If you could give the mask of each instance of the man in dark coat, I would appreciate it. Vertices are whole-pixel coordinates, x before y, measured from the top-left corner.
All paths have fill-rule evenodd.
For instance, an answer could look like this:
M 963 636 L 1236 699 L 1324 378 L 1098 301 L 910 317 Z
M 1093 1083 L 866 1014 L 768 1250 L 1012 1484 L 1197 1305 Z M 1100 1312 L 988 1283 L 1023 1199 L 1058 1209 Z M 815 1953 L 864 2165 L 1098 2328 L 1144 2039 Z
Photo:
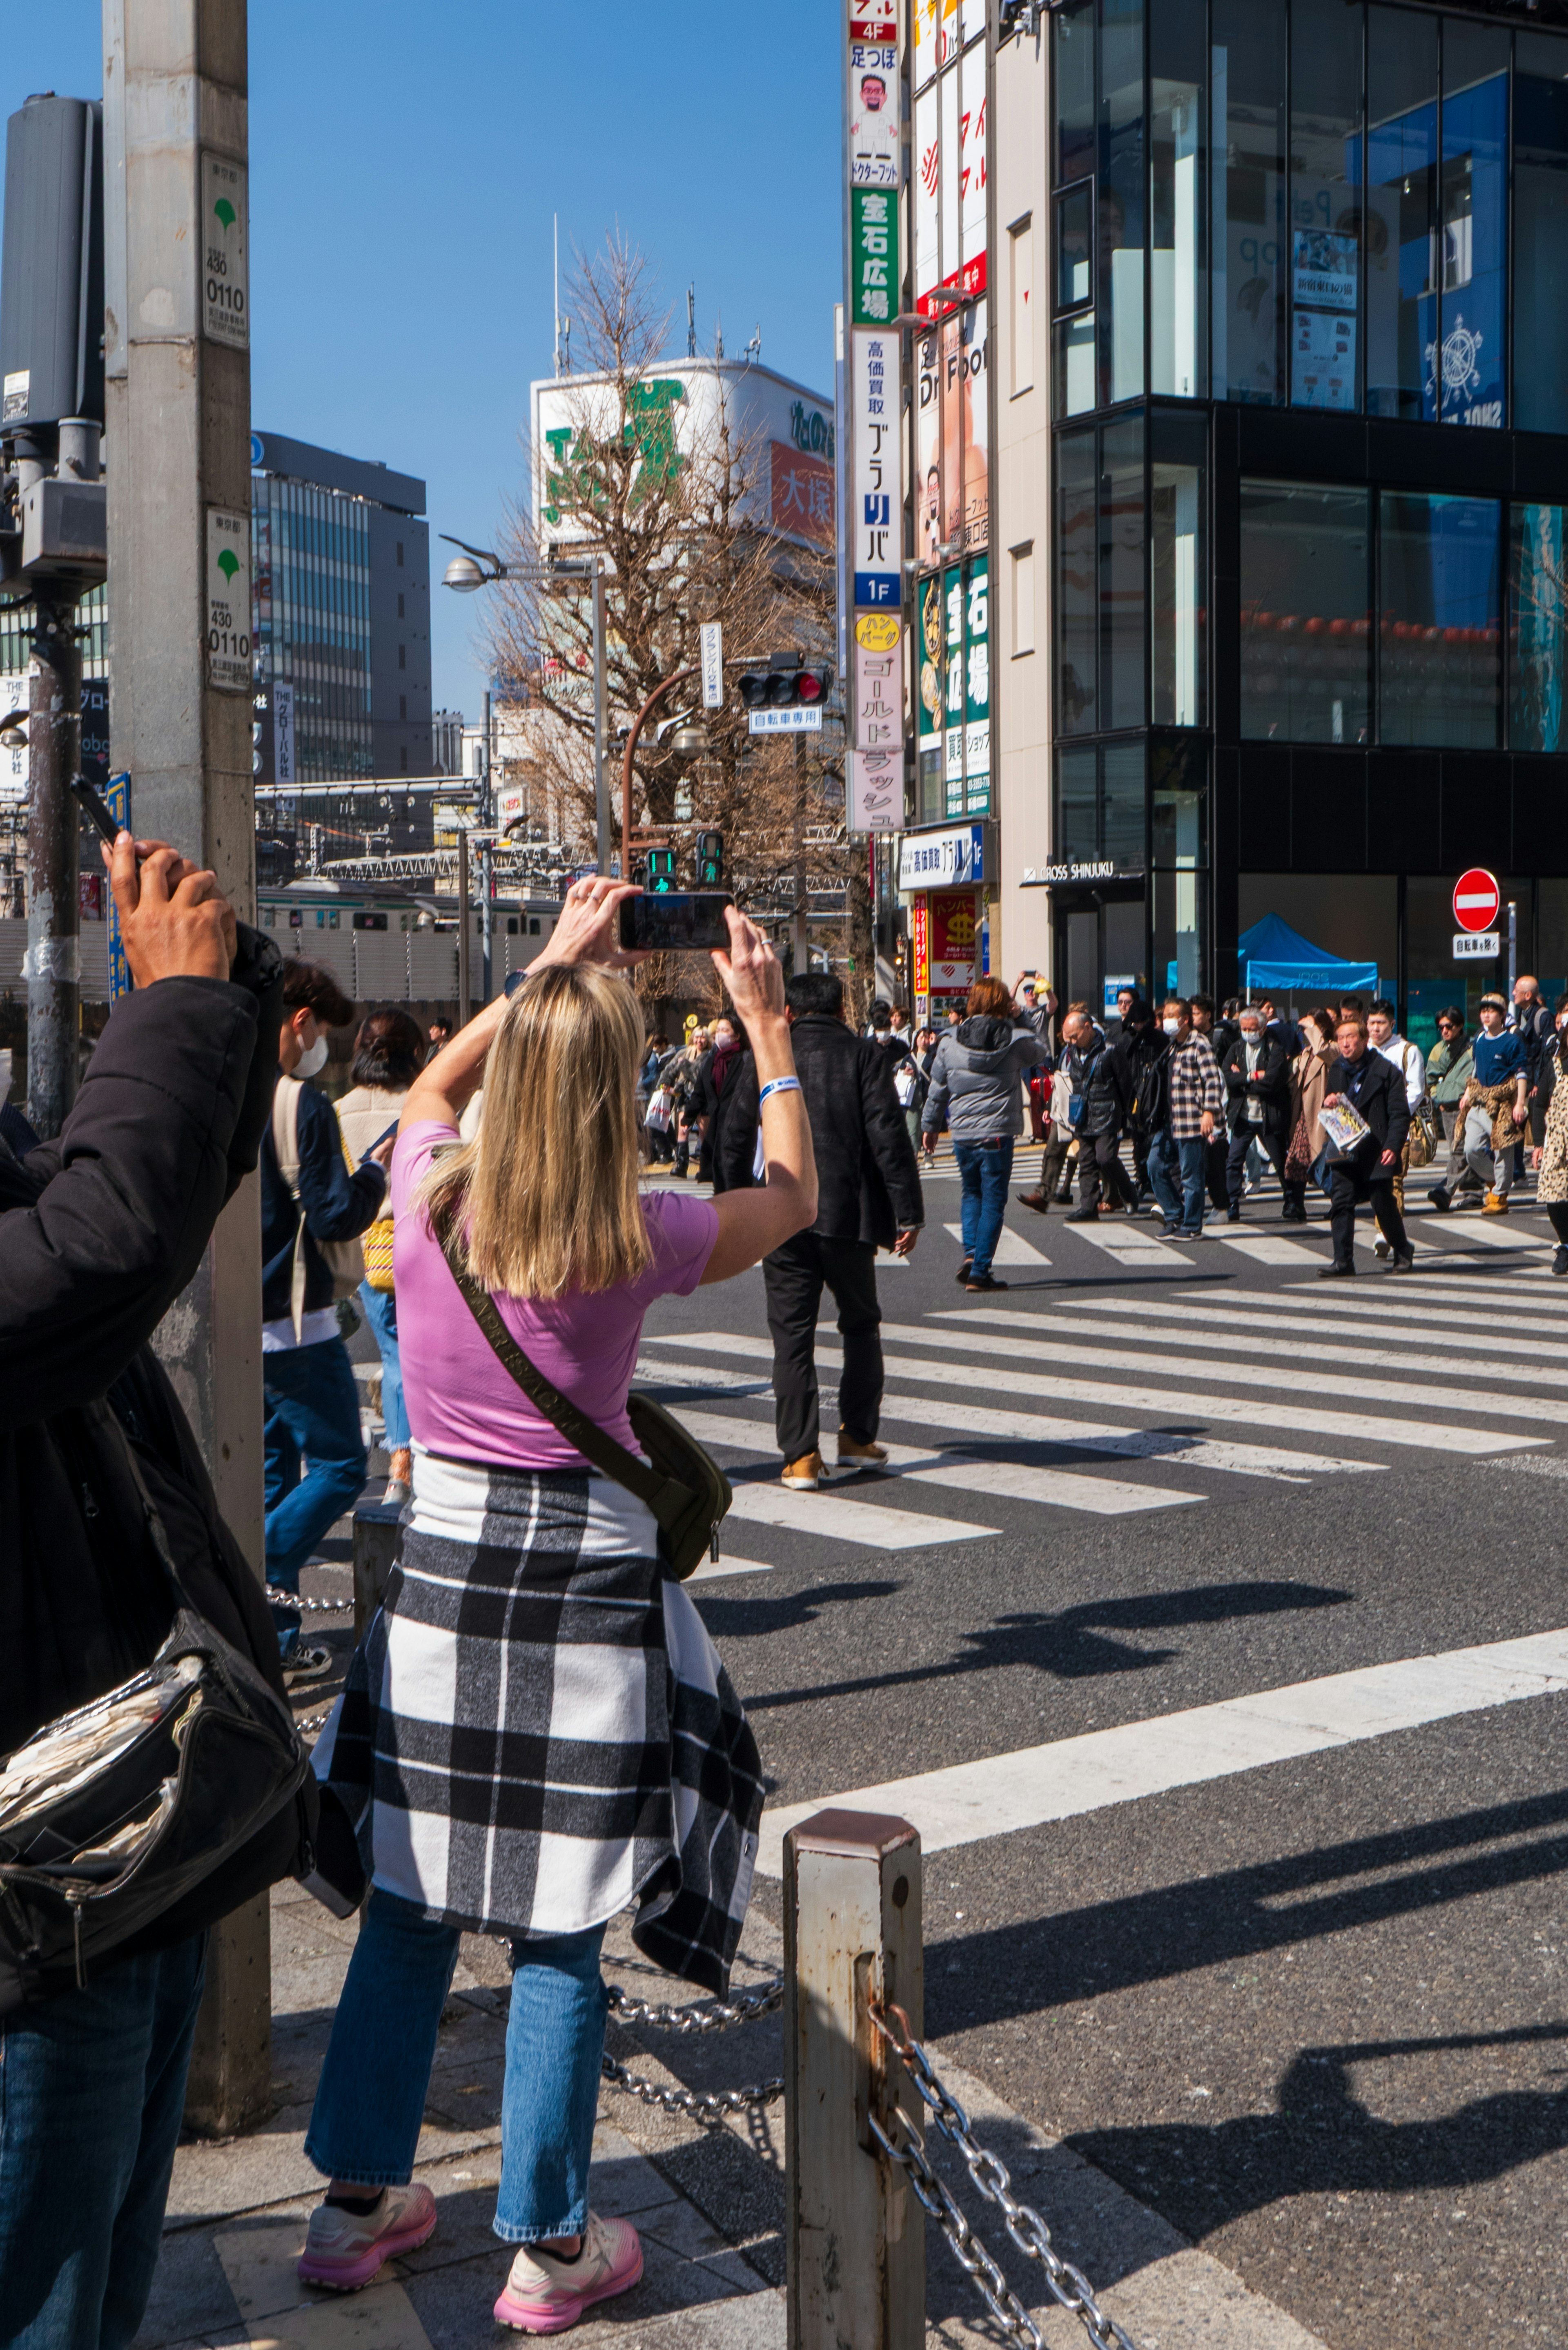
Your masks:
M 1226 1089 L 1230 1139 L 1226 1159 L 1227 1221 L 1240 1222 L 1248 1152 L 1254 1140 L 1266 1154 L 1282 1185 L 1289 1117 L 1290 1058 L 1282 1030 L 1263 1021 L 1263 1009 L 1249 1006 L 1239 1012 L 1237 1034 L 1220 1060 L 1220 1072 Z
M 1411 1118 L 1403 1072 L 1378 1053 L 1368 1050 L 1366 1021 L 1360 1013 L 1351 1013 L 1341 1018 L 1336 1034 L 1340 1057 L 1329 1068 L 1323 1107 L 1327 1111 L 1343 1106 L 1355 1110 L 1371 1131 L 1351 1156 L 1331 1164 L 1331 1224 L 1334 1244 L 1334 1262 L 1321 1270 L 1320 1278 L 1354 1276 L 1354 1231 L 1355 1204 L 1370 1200 L 1377 1226 L 1390 1245 L 1389 1271 L 1407 1273 L 1413 1270 L 1414 1255 L 1395 1196 L 1393 1180 L 1399 1168 Z
M 812 1128 L 820 1194 L 816 1222 L 763 1260 L 769 1322 L 773 1336 L 776 1428 L 786 1487 L 813 1491 L 829 1475 L 821 1458 L 815 1334 L 824 1285 L 834 1295 L 845 1356 L 839 1392 L 838 1474 L 885 1466 L 888 1454 L 877 1441 L 884 1377 L 875 1269 L 877 1245 L 910 1254 L 923 1222 L 923 1201 L 915 1152 L 893 1082 L 894 1055 L 868 1038 L 857 1038 L 844 1023 L 842 983 L 830 973 L 792 976 L 785 988 L 796 1065 Z M 715 1186 L 732 1190 L 752 1182 L 758 1119 L 758 1089 L 754 1065 L 748 1055 L 732 1079 L 721 1129 Z
M 258 1579 L 224 1525 L 182 1407 L 147 1340 L 198 1269 L 219 1211 L 255 1164 L 271 1100 L 281 1008 L 281 963 L 272 942 L 235 923 L 213 880 L 167 848 L 119 838 L 110 871 L 135 992 L 115 1007 L 60 1136 L 18 1157 L 0 1141 L 0 1745 L 8 1752 L 60 1714 L 93 1700 L 149 1663 L 169 1628 L 174 1603 L 151 1539 L 142 1482 L 191 1603 L 284 1694 L 275 1640 Z M 306 1787 L 250 1842 L 80 1984 L 0 2016 L 5 2117 L 0 2138 L 0 2317 L 9 2340 L 127 2345 L 138 2330 L 156 2264 L 211 1923 L 301 1865 L 315 1825 L 315 1791 Z

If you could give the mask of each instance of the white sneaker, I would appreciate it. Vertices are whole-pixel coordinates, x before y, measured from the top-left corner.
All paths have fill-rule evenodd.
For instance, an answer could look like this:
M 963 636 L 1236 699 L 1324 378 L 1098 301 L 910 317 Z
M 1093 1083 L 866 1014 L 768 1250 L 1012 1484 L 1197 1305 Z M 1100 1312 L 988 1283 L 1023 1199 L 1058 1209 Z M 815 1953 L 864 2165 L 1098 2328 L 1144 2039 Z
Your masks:
M 356 2291 L 373 2282 L 386 2260 L 422 2245 L 433 2232 L 438 2220 L 435 2203 L 429 2187 L 418 2182 L 409 2186 L 386 2187 L 374 2210 L 362 2216 L 324 2202 L 311 2213 L 305 2249 L 296 2265 L 300 2280 L 342 2292 Z
M 642 2278 L 642 2251 L 636 2230 L 626 2220 L 601 2217 L 590 2211 L 578 2255 L 569 2262 L 541 2249 L 525 2247 L 517 2251 L 507 2282 L 493 2311 L 496 2321 L 514 2330 L 538 2334 L 555 2333 L 571 2328 L 593 2303 L 629 2290 Z

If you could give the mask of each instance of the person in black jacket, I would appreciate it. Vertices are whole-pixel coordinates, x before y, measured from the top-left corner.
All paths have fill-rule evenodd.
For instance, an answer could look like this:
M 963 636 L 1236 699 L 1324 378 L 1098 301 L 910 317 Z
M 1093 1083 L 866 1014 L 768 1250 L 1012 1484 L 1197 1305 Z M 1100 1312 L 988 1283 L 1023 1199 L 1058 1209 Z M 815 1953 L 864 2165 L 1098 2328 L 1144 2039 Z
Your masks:
M 284 1003 L 277 1056 L 280 1097 L 293 1094 L 298 1173 L 291 1184 L 279 1160 L 275 1114 L 262 1142 L 263 1361 L 265 1394 L 265 1550 L 268 1584 L 296 1593 L 301 1568 L 329 1527 L 355 1502 L 364 1484 L 367 1461 L 359 1419 L 358 1390 L 335 1313 L 333 1275 L 317 1245 L 356 1239 L 382 1213 L 393 1137 L 388 1135 L 357 1169 L 349 1168 L 332 1102 L 299 1079 L 314 1075 L 327 1060 L 326 1029 L 347 1024 L 353 1012 L 329 972 L 292 957 L 284 965 Z M 274 1609 L 285 1656 L 295 1666 L 300 1618 L 284 1603 Z M 297 1659 L 297 1670 L 325 1670 L 328 1652 L 311 1649 Z
M 148 1339 L 199 1268 L 219 1211 L 254 1166 L 272 1097 L 281 996 L 280 961 L 271 941 L 235 922 L 213 879 L 163 847 L 120 835 L 109 868 L 135 992 L 116 1004 L 61 1133 L 19 1157 L 0 1140 L 0 1740 L 8 1752 L 58 1717 L 99 1697 L 147 1665 L 170 1627 L 174 1603 L 149 1528 L 151 1503 L 190 1602 L 284 1695 L 275 1638 L 257 1577 L 222 1520 L 190 1426 Z M 317 1794 L 309 1778 L 300 1794 L 234 1856 L 78 1985 L 0 2016 L 5 2125 L 0 2134 L 0 2320 L 5 2342 L 121 2346 L 136 2335 L 153 2278 L 212 1921 L 309 1862 Z
M 812 1128 L 820 1191 L 816 1222 L 763 1260 L 769 1325 L 773 1336 L 776 1433 L 784 1462 L 783 1483 L 795 1490 L 815 1490 L 826 1478 L 819 1437 L 819 1393 L 814 1350 L 818 1310 L 825 1284 L 835 1299 L 845 1358 L 839 1388 L 838 1474 L 885 1466 L 888 1454 L 877 1441 L 884 1379 L 875 1269 L 877 1244 L 909 1256 L 924 1221 L 917 1159 L 893 1082 L 894 1055 L 868 1038 L 857 1038 L 844 1023 L 842 982 L 828 972 L 792 976 L 785 990 L 796 1064 Z M 732 1190 L 752 1182 L 758 1116 L 756 1069 L 749 1055 L 732 1079 L 720 1136 L 715 1187 Z
M 1290 1098 L 1290 1057 L 1284 1033 L 1279 1025 L 1266 1025 L 1261 1009 L 1248 1006 L 1238 1014 L 1238 1032 L 1220 1064 L 1226 1089 L 1230 1139 L 1226 1162 L 1227 1221 L 1240 1222 L 1248 1151 L 1255 1140 L 1265 1152 L 1282 1185 Z
M 1356 1202 L 1370 1200 L 1378 1228 L 1390 1244 L 1389 1271 L 1413 1271 L 1414 1255 L 1394 1193 L 1393 1178 L 1399 1169 L 1411 1118 L 1403 1071 L 1368 1047 L 1366 1021 L 1359 1012 L 1342 1014 L 1336 1032 L 1339 1057 L 1329 1068 L 1323 1107 L 1327 1111 L 1343 1105 L 1355 1109 L 1371 1131 L 1350 1158 L 1331 1164 L 1331 1224 L 1334 1245 L 1334 1262 L 1321 1270 L 1320 1278 L 1354 1276 L 1354 1225 Z

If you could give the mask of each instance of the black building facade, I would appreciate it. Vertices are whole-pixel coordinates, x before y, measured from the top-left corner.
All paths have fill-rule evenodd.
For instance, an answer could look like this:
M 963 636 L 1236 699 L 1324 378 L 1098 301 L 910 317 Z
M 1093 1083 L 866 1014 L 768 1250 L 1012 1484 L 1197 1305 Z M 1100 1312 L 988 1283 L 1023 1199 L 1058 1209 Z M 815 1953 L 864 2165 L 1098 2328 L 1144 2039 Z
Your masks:
M 1451 885 L 1468 865 L 1490 867 L 1517 907 L 1519 969 L 1536 972 L 1550 996 L 1568 982 L 1568 8 L 1455 10 L 1363 0 L 1077 0 L 1052 20 L 1054 737 L 1053 859 L 1089 877 L 1054 890 L 1061 985 L 1084 995 L 1117 972 L 1154 988 L 1243 990 L 1242 934 L 1272 911 L 1328 952 L 1376 962 L 1417 1042 L 1431 1042 L 1436 1008 L 1500 983 L 1503 963 L 1454 962 Z

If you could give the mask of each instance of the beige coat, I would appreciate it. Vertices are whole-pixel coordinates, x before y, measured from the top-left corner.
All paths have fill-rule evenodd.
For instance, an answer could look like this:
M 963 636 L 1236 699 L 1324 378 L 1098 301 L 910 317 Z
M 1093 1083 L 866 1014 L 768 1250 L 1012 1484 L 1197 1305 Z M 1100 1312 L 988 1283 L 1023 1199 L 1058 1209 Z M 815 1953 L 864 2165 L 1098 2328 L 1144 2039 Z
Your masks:
M 1298 1055 L 1293 1066 L 1291 1079 L 1291 1132 L 1293 1136 L 1298 1118 L 1306 1124 L 1308 1154 L 1314 1162 L 1324 1147 L 1326 1138 L 1318 1123 L 1327 1086 L 1327 1071 L 1338 1055 L 1336 1045 L 1327 1045 L 1317 1047 L 1307 1046 Z
M 1537 1204 L 1558 1204 L 1568 1201 L 1568 1080 L 1561 1073 L 1552 1093 L 1547 1111 L 1536 1194 Z
M 407 1088 L 396 1089 L 357 1086 L 345 1094 L 336 1104 L 339 1124 L 349 1156 L 357 1166 L 400 1117 Z

